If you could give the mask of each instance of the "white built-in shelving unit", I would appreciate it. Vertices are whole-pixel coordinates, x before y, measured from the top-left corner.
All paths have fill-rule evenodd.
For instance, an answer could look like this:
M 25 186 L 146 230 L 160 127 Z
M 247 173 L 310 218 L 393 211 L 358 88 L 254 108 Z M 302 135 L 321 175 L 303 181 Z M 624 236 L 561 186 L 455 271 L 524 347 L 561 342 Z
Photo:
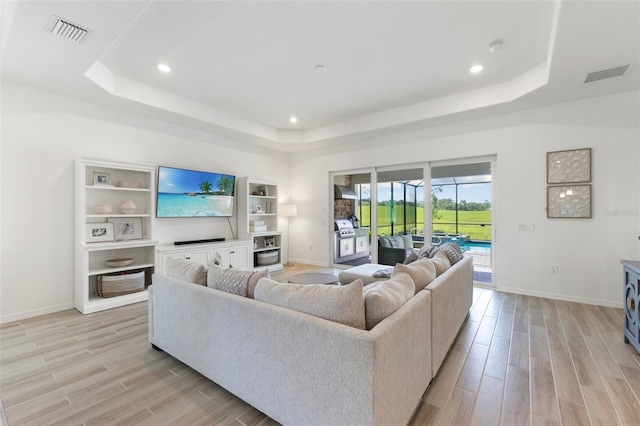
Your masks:
M 272 271 L 283 269 L 282 250 L 282 232 L 278 230 L 278 183 L 270 180 L 248 177 L 238 178 L 238 217 L 239 239 L 249 239 L 252 243 L 252 268 L 267 268 Z M 259 265 L 258 256 L 261 252 L 264 256 L 268 253 L 274 255 L 274 262 L 267 265 Z
M 155 250 L 156 242 L 153 237 L 153 230 L 155 210 L 155 166 L 95 159 L 81 158 L 76 161 L 75 172 L 75 288 L 74 305 L 81 313 L 86 314 L 147 300 L 148 294 L 146 289 L 150 282 L 155 266 Z M 103 298 L 98 295 L 97 288 L 98 277 L 104 274 L 130 271 L 143 270 L 145 274 L 145 287 L 143 291 L 113 297 Z M 140 228 L 130 233 L 122 233 L 114 232 L 111 241 L 92 237 L 90 227 L 96 224 L 115 222 L 126 223 L 129 218 L 134 225 Z M 127 266 L 109 267 L 105 262 L 109 259 L 134 258 L 133 263 Z M 131 201 L 135 206 L 135 211 L 122 213 L 119 206 L 126 201 Z M 107 205 L 111 207 L 110 213 L 96 211 L 98 205 Z M 114 223 L 114 230 L 118 230 L 118 224 Z M 97 175 L 107 179 L 96 179 Z

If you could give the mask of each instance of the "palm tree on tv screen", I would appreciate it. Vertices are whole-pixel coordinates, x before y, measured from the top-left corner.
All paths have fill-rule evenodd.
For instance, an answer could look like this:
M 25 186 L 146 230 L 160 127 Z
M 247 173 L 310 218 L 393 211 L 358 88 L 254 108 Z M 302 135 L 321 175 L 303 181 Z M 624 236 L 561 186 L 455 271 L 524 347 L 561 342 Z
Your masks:
M 230 195 L 231 194 L 233 182 L 229 176 L 223 176 L 219 179 L 218 184 L 218 188 L 222 193 L 226 195 Z
M 207 181 L 205 181 L 200 184 L 200 188 L 201 192 L 206 193 L 207 193 L 211 192 L 211 184 Z

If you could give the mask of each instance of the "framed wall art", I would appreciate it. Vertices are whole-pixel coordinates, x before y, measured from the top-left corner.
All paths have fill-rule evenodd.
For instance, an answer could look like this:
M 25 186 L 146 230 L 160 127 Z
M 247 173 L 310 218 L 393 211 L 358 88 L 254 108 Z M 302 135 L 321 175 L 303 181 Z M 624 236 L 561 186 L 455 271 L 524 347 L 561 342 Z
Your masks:
M 547 184 L 583 183 L 591 181 L 591 148 L 578 149 L 552 152 L 547 152 Z
M 127 240 L 142 239 L 142 222 L 141 218 L 127 217 L 125 218 L 109 218 L 108 222 L 112 223 L 114 227 L 114 237 L 116 241 Z
M 591 197 L 591 184 L 585 185 L 547 186 L 547 218 L 592 218 Z
M 109 242 L 114 240 L 114 225 L 111 223 L 86 223 L 86 243 L 105 242 Z

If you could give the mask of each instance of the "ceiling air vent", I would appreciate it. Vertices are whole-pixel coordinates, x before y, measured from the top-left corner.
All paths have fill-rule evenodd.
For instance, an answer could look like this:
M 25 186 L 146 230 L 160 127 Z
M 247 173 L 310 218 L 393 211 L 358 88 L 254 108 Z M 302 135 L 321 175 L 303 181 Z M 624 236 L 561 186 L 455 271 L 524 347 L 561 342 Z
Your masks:
M 48 27 L 48 31 L 52 34 L 77 43 L 82 44 L 87 40 L 93 31 L 89 29 L 57 16 L 53 16 Z
M 584 84 L 610 78 L 619 77 L 623 76 L 626 73 L 630 66 L 630 64 L 626 64 L 599 71 L 589 73 L 586 78 Z

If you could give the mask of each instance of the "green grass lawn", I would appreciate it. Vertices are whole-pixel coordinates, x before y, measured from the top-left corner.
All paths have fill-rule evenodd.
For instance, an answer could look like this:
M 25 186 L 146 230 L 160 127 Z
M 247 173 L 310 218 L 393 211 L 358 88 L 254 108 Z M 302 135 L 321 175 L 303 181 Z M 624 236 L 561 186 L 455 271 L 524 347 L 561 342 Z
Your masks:
M 458 234 L 469 234 L 472 240 L 491 240 L 492 231 L 491 222 L 491 210 L 483 211 L 458 211 Z M 433 219 L 433 232 L 441 232 L 451 234 L 456 234 L 456 220 L 455 211 L 442 210 L 438 212 L 439 218 Z M 378 206 L 378 234 L 391 235 L 391 208 L 388 206 Z M 423 221 L 424 207 L 417 207 L 417 220 L 414 216 L 414 209 L 410 208 L 408 212 L 407 223 L 407 231 L 415 227 L 424 229 Z M 394 233 L 400 232 L 404 229 L 403 225 L 404 217 L 404 206 L 396 206 L 395 210 Z M 370 226 L 369 218 L 370 216 L 370 206 L 362 206 L 362 217 L 359 216 L 360 222 L 360 226 Z

